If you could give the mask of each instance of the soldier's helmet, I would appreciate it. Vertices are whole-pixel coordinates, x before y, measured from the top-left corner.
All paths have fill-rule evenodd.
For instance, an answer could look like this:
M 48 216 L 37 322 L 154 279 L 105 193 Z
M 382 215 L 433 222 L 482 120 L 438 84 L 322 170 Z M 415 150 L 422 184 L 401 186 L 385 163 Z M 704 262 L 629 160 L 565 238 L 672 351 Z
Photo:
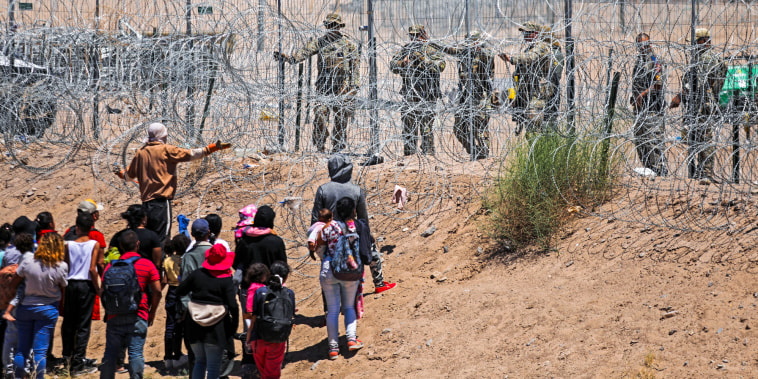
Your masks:
M 519 27 L 518 30 L 522 32 L 542 32 L 544 28 L 543 26 L 533 21 L 528 21 L 523 24 L 523 26 Z
M 709 39 L 711 38 L 711 34 L 709 29 L 705 28 L 696 28 L 695 33 L 695 40 L 702 39 L 700 38 L 705 38 Z
M 329 13 L 325 18 L 323 22 L 323 24 L 327 27 L 331 27 L 344 28 L 345 24 L 343 23 L 340 15 L 336 13 Z
M 425 33 L 425 29 L 424 25 L 418 24 L 416 24 L 409 27 L 408 32 L 410 35 L 414 35 L 421 34 Z

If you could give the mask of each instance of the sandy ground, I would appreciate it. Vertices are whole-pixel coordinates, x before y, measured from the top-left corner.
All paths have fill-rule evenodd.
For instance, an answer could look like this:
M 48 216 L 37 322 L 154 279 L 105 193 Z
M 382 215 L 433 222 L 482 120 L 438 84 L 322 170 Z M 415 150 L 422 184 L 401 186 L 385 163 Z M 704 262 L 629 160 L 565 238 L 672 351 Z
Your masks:
M 513 377 L 619 377 L 643 375 L 665 378 L 708 377 L 758 377 L 758 361 L 755 356 L 758 291 L 753 275 L 758 272 L 754 204 L 750 203 L 729 217 L 739 231 L 687 232 L 591 217 L 575 219 L 563 232 L 555 250 L 545 253 L 530 249 L 513 253 L 497 246 L 487 235 L 488 215 L 482 209 L 478 195 L 451 200 L 407 221 L 385 212 L 372 218 L 385 255 L 385 276 L 399 285 L 396 289 L 377 295 L 369 282 L 365 287 L 366 316 L 359 321 L 358 332 L 366 347 L 356 353 L 348 353 L 343 345 L 340 360 L 327 361 L 326 329 L 319 327 L 322 307 L 318 294 L 317 266 L 305 258 L 305 250 L 294 242 L 302 239 L 292 227 L 281 232 L 287 242 L 291 265 L 297 269 L 288 283 L 299 299 L 298 317 L 285 361 L 283 377 Z M 99 198 L 106 208 L 97 226 L 108 237 L 125 226 L 118 214 L 137 199 L 95 180 L 86 153 L 56 172 L 38 176 L 2 161 L 4 175 L 0 200 L 4 222 L 47 209 L 55 215 L 59 231 L 73 223 L 77 202 L 88 197 Z M 201 182 L 208 186 L 202 199 L 193 191 L 177 202 L 175 213 L 222 212 L 227 227 L 236 219 L 236 209 L 254 200 L 220 191 L 220 179 L 209 174 Z M 146 340 L 146 378 L 171 374 L 162 368 L 164 313 L 162 308 Z M 104 346 L 105 324 L 94 321 L 88 356 L 101 359 Z M 279 207 L 277 222 L 288 225 L 297 224 Z M 437 229 L 429 238 L 419 236 L 432 225 Z M 462 188 L 475 180 L 458 177 Z M 54 351 L 60 355 L 59 339 Z M 228 231 L 222 237 L 233 239 Z

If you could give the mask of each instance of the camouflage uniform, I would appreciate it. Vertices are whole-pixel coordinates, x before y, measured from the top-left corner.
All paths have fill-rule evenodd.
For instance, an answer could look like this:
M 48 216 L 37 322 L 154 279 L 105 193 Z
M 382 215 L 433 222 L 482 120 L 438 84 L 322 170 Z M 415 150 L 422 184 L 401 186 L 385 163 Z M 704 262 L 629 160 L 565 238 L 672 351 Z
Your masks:
M 450 47 L 442 46 L 440 50 L 459 59 L 458 71 L 459 77 L 458 92 L 459 90 L 458 105 L 455 115 L 454 130 L 455 136 L 469 154 L 473 154 L 477 159 L 486 158 L 489 154 L 489 139 L 488 124 L 493 107 L 492 102 L 493 89 L 492 80 L 494 72 L 494 52 L 481 41 L 481 32 L 473 31 L 463 45 Z M 469 81 L 469 73 L 471 73 L 471 77 Z
M 651 50 L 637 55 L 632 77 L 632 102 L 634 106 L 635 118 L 634 129 L 635 143 L 638 156 L 644 167 L 650 169 L 660 176 L 667 175 L 665 155 L 661 149 L 663 137 L 665 132 L 664 119 L 665 105 L 663 81 L 664 72 L 663 67 Z M 636 105 L 636 99 L 647 89 L 647 95 L 643 96 L 640 106 Z
M 727 72 L 727 66 L 724 60 L 714 51 L 710 47 L 700 46 L 695 53 L 695 60 L 691 69 L 682 79 L 683 87 L 682 99 L 687 103 L 692 96 L 693 103 L 687 106 L 687 114 L 691 117 L 689 121 L 690 126 L 687 132 L 687 142 L 689 146 L 689 159 L 695 159 L 694 172 L 690 173 L 692 177 L 714 179 L 714 165 L 715 147 L 713 141 L 713 131 L 723 122 L 719 102 L 719 93 L 724 83 Z M 696 38 L 711 37 L 708 29 L 696 29 Z M 694 75 L 694 94 L 690 81 L 690 75 Z
M 401 50 L 395 54 L 390 63 L 390 68 L 393 73 L 401 75 L 403 84 L 400 93 L 404 98 L 404 103 L 401 109 L 401 116 L 403 123 L 404 155 L 411 155 L 416 153 L 419 130 L 422 137 L 421 149 L 424 154 L 434 155 L 433 125 L 435 118 L 435 106 L 437 101 L 442 95 L 440 87 L 440 73 L 445 70 L 446 63 L 442 58 L 438 49 L 426 42 L 414 41 L 403 46 Z M 409 34 L 413 35 L 424 33 L 424 27 L 420 25 L 414 25 L 409 28 Z
M 318 73 L 315 89 L 322 102 L 314 108 L 314 120 L 313 143 L 319 151 L 325 151 L 325 143 L 329 133 L 327 126 L 331 111 L 335 114 L 334 128 L 331 140 L 333 153 L 342 150 L 346 147 L 347 124 L 355 112 L 355 94 L 359 86 L 360 77 L 358 48 L 356 44 L 338 30 L 334 29 L 314 41 L 310 41 L 306 46 L 296 52 L 290 57 L 285 57 L 289 63 L 294 64 L 302 61 L 318 53 L 317 61 Z M 336 14 L 329 14 L 323 22 L 328 26 L 344 27 L 340 16 Z
M 555 99 L 554 95 L 557 89 L 551 80 L 551 65 L 557 65 L 557 58 L 554 54 L 552 45 L 545 41 L 545 30 L 541 25 L 531 22 L 527 22 L 519 30 L 527 32 L 538 32 L 538 36 L 534 41 L 529 43 L 523 53 L 514 55 L 510 59 L 511 64 L 516 66 L 513 76 L 516 87 L 516 96 L 514 100 L 514 112 L 513 119 L 517 124 L 520 131 L 525 125 L 527 132 L 540 132 L 548 100 Z

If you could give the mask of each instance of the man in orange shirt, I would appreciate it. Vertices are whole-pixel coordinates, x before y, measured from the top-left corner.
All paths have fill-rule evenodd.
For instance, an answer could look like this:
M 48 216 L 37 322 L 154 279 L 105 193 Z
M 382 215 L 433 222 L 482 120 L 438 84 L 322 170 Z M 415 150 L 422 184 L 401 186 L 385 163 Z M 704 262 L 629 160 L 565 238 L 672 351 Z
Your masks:
M 177 184 L 176 168 L 178 163 L 201 159 L 219 150 L 230 148 L 231 144 L 218 141 L 203 148 L 188 149 L 166 144 L 168 133 L 165 124 L 155 122 L 148 125 L 148 137 L 143 146 L 139 149 L 126 170 L 117 170 L 116 174 L 126 180 L 137 180 L 144 209 L 147 215 L 147 221 L 146 228 L 151 230 L 160 236 L 162 240 L 169 238 L 172 223 L 171 202 L 175 195 Z

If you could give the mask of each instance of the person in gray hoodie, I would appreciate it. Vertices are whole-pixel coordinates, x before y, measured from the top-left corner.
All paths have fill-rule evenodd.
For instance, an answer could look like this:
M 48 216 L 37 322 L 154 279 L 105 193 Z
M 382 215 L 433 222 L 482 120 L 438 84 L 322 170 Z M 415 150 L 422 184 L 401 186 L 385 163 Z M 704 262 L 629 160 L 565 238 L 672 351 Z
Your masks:
M 365 197 L 363 190 L 357 185 L 351 182 L 353 168 L 353 164 L 347 156 L 340 154 L 329 156 L 328 163 L 328 170 L 331 181 L 320 186 L 317 190 L 311 215 L 311 224 L 317 222 L 319 211 L 324 208 L 330 209 L 336 216 L 336 204 L 338 200 L 344 197 L 352 198 L 356 205 L 357 218 L 360 219 L 368 220 Z
M 318 221 L 319 211 L 324 208 L 329 209 L 338 221 L 347 221 L 340 219 L 336 212 L 336 205 L 339 200 L 345 197 L 351 198 L 356 205 L 356 219 L 363 220 L 368 226 L 368 218 L 365 195 L 361 187 L 351 182 L 353 165 L 349 157 L 341 154 L 336 154 L 329 157 L 328 162 L 328 170 L 331 181 L 323 184 L 317 189 L 311 214 L 311 225 Z M 375 288 L 375 292 L 379 293 L 395 287 L 397 283 L 391 283 L 384 281 L 381 255 L 372 242 L 372 260 L 369 264 Z

